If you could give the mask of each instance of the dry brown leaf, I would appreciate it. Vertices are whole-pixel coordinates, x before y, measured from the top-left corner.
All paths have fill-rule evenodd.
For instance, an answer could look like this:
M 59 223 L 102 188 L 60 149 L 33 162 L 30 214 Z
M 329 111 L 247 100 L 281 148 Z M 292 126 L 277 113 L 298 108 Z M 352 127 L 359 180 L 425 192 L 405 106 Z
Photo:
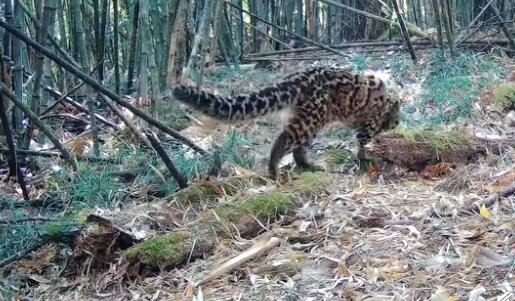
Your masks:
M 442 177 L 447 175 L 452 171 L 454 167 L 453 164 L 445 162 L 444 162 L 433 165 L 429 165 L 425 167 L 421 173 L 422 177 L 428 179 L 437 178 Z

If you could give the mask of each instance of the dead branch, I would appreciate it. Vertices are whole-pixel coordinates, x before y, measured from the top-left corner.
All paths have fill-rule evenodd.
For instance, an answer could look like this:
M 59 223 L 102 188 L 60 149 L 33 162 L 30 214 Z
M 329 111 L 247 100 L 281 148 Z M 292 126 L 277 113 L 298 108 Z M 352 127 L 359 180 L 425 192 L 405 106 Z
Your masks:
M 477 22 L 486 11 L 488 8 L 495 0 L 490 0 L 482 9 L 475 18 L 471 21 L 467 27 L 470 28 Z M 479 26 L 477 30 L 473 30 L 467 33 L 463 32 L 457 39 L 455 46 L 457 47 L 460 44 L 465 41 L 473 35 L 480 27 Z
M 23 113 L 27 115 L 30 120 L 45 134 L 54 145 L 62 154 L 64 159 L 66 159 L 71 165 L 74 171 L 78 171 L 78 165 L 77 160 L 73 154 L 67 149 L 44 123 L 37 117 L 35 113 L 30 110 L 25 104 L 18 100 L 14 94 L 4 83 L 0 82 L 1 92 L 9 98 Z
M 490 6 L 491 9 L 496 16 L 500 23 L 501 28 L 507 39 L 509 40 L 511 48 L 515 50 L 515 39 L 512 34 L 511 35 L 510 29 L 506 23 L 505 23 L 501 13 L 497 7 L 496 3 L 494 1 Z
M 40 242 L 38 242 L 31 247 L 20 251 L 0 261 L 0 268 L 1 268 L 13 262 L 26 256 L 32 252 L 38 249 L 44 245 L 44 243 Z
M 76 108 L 79 111 L 85 113 L 89 115 L 89 109 L 74 100 L 70 97 L 64 95 L 60 92 L 53 89 L 52 87 L 48 86 L 44 86 L 44 89 L 50 93 L 53 97 L 57 99 L 58 100 L 55 102 L 59 102 L 62 98 L 62 100 Z M 94 117 L 95 116 L 97 120 L 105 124 L 110 127 L 115 129 L 119 129 L 118 125 L 108 120 L 104 117 L 96 113 L 95 113 Z
M 371 19 L 385 23 L 391 25 L 392 21 L 388 19 L 381 17 L 365 11 L 360 10 L 350 6 L 337 2 L 333 0 L 317 0 L 320 2 L 324 2 L 328 4 L 330 4 L 336 7 L 356 13 Z M 408 28 L 407 31 L 408 32 L 413 35 L 425 37 L 421 32 L 422 31 L 413 30 Z
M 159 142 L 158 138 L 154 133 L 149 130 L 146 130 L 145 134 L 154 149 L 164 162 L 170 173 L 174 178 L 178 184 L 181 189 L 188 187 L 186 179 L 182 176 L 173 163 L 168 155 Z
M 31 218 L 27 218 L 12 220 L 0 220 L 0 224 L 18 224 L 30 222 L 46 222 L 53 221 L 53 219 L 42 217 L 29 217 Z
M 357 48 L 364 47 L 362 48 L 371 47 L 402 47 L 405 45 L 400 41 L 369 41 L 365 42 L 360 42 L 339 44 L 330 46 L 335 49 Z M 318 51 L 322 50 L 318 47 L 305 47 L 303 48 L 299 48 L 265 52 L 253 53 L 248 54 L 246 57 L 250 58 L 251 57 L 253 58 L 287 54 L 301 53 L 306 52 Z M 506 40 L 475 40 L 473 41 L 463 41 L 462 44 L 473 45 L 480 45 L 497 44 L 504 45 L 510 43 Z M 415 46 L 429 46 L 434 45 L 429 41 L 414 41 L 411 43 Z
M 268 238 L 257 243 L 247 250 L 243 252 L 237 256 L 229 260 L 210 273 L 210 274 L 202 279 L 196 286 L 204 284 L 232 270 L 246 262 L 252 259 L 260 256 L 271 249 L 278 246 L 280 242 L 279 238 L 275 237 Z
M 492 207 L 495 203 L 501 200 L 501 198 L 504 198 L 509 196 L 515 194 L 515 182 L 509 186 L 509 187 L 502 191 L 494 193 L 484 199 L 475 202 L 466 210 L 463 212 L 472 212 L 479 213 L 479 211 L 482 205 L 483 205 L 488 208 L 488 207 Z
M 103 95 L 99 95 L 101 96 L 101 100 L 114 112 L 116 116 L 118 116 L 127 127 L 138 139 L 144 143 L 150 148 L 152 148 L 152 146 L 150 143 L 137 129 L 125 116 L 108 98 Z
M 76 91 L 82 87 L 85 83 L 81 82 L 68 91 L 66 94 L 62 95 L 51 105 L 46 108 L 40 115 L 44 115 L 54 108 L 57 105 L 63 102 L 63 101 L 67 101 L 69 96 Z M 97 71 L 100 66 L 102 62 L 99 62 L 93 69 L 90 73 L 90 75 Z M 52 89 L 51 87 L 47 86 L 43 86 L 44 90 L 45 89 L 47 88 Z M 100 120 L 98 121 L 103 121 L 99 119 L 100 115 L 96 114 L 95 116 L 99 116 L 96 118 Z M 55 98 L 58 95 L 54 95 Z M 52 92 L 47 90 L 47 91 L 51 93 Z M 89 115 L 89 111 L 88 109 L 88 113 Z
M 58 152 L 42 151 L 30 150 L 16 149 L 16 152 L 24 156 L 32 156 L 49 158 L 54 157 L 60 157 L 63 155 Z M 120 163 L 120 160 L 109 158 L 105 158 L 90 156 L 76 156 L 77 160 L 93 162 L 100 163 L 106 163 L 115 164 Z M 10 149 L 0 147 L 0 153 L 8 153 Z

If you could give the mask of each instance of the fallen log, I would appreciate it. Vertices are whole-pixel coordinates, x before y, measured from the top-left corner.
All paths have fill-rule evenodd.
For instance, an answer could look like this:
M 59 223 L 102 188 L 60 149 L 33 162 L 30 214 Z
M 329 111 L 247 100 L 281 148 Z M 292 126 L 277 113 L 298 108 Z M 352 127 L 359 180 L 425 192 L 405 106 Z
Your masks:
M 460 132 L 454 131 L 405 130 L 407 131 L 388 132 L 378 135 L 371 144 L 367 145 L 367 150 L 372 156 L 385 160 L 414 171 L 421 171 L 427 166 L 444 162 L 448 163 L 465 164 L 475 161 L 489 153 L 498 154 L 511 147 L 515 147 L 515 138 L 497 139 L 490 139 L 478 137 L 467 137 Z
M 118 212 L 99 211 L 88 217 L 88 223 L 94 223 L 101 227 L 86 227 L 93 230 L 84 232 L 75 242 L 74 251 L 74 260 L 81 263 L 93 254 L 100 255 L 95 262 L 88 262 L 93 268 L 107 268 L 121 250 L 128 277 L 140 274 L 151 274 L 162 269 L 172 269 L 200 258 L 209 257 L 219 243 L 220 238 L 226 238 L 236 235 L 246 238 L 253 238 L 263 231 L 263 226 L 276 221 L 282 215 L 289 215 L 308 198 L 320 195 L 332 181 L 332 176 L 320 172 L 314 173 L 306 172 L 294 176 L 291 182 L 282 185 L 275 190 L 263 192 L 258 194 L 246 193 L 256 183 L 262 183 L 262 179 L 255 176 L 230 178 L 223 181 L 215 180 L 195 182 L 188 187 L 176 193 L 171 201 L 162 201 L 145 204 Z M 182 216 L 175 207 L 197 208 L 192 211 L 207 207 L 212 209 L 197 215 Z M 217 199 L 223 196 L 230 198 L 230 202 L 219 203 Z
M 331 48 L 338 49 L 360 48 L 371 47 L 404 47 L 403 41 L 369 41 L 361 42 L 345 43 L 341 44 L 331 45 Z M 290 49 L 282 50 L 253 53 L 248 54 L 245 58 L 254 58 L 261 57 L 296 53 L 315 52 L 322 51 L 321 47 L 309 47 Z M 491 39 L 493 40 L 482 40 L 464 41 L 461 43 L 468 46 L 479 45 L 484 47 L 491 44 L 508 45 L 509 41 L 505 40 Z M 412 41 L 413 46 L 430 46 L 434 44 L 430 41 L 424 40 Z

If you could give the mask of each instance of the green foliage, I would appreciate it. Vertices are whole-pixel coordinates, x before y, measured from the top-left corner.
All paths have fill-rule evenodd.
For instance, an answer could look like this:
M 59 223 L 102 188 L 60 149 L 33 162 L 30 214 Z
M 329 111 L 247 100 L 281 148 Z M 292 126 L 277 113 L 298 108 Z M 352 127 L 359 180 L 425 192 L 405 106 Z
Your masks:
M 277 214 L 284 214 L 293 204 L 293 195 L 277 191 L 273 191 L 254 196 L 241 203 L 234 203 L 221 205 L 215 208 L 214 210 L 218 217 L 224 220 L 234 222 L 238 220 L 241 217 L 248 214 L 261 218 L 268 218 L 276 215 Z
M 297 192 L 302 194 L 319 193 L 323 191 L 332 181 L 332 177 L 328 174 L 320 171 L 313 172 L 304 172 L 297 175 L 295 179 L 288 185 L 284 186 L 281 190 L 283 192 Z
M 0 260 L 25 249 L 27 249 L 33 246 L 34 242 L 38 240 L 38 230 L 36 223 L 22 223 L 4 224 L 0 225 Z M 23 218 L 27 218 L 26 210 L 17 208 L 12 208 L 5 210 L 5 212 L 10 211 L 10 216 L 9 220 L 15 221 Z
M 402 54 L 404 55 L 399 55 L 389 63 L 389 64 L 391 71 L 392 76 L 396 79 L 401 78 L 409 78 L 415 72 L 413 72 L 415 67 L 412 60 L 411 59 L 407 54 Z
M 365 53 L 352 53 L 349 59 L 349 61 L 352 67 L 354 73 L 355 72 L 362 72 L 368 69 L 369 63 L 368 59 L 369 59 L 367 54 Z
M 412 105 L 405 106 L 403 117 L 404 121 L 409 124 L 413 124 L 435 126 L 452 123 L 459 119 L 466 119 L 472 117 L 473 113 L 472 103 L 478 98 L 479 91 L 485 89 L 493 83 L 499 80 L 502 75 L 502 70 L 496 63 L 492 56 L 467 53 L 462 53 L 455 57 L 449 57 L 442 55 L 437 51 L 432 54 L 427 72 L 427 77 L 423 85 L 423 91 L 420 97 L 420 102 Z M 420 109 L 419 118 L 414 118 L 415 114 L 416 108 Z
M 91 208 L 95 206 L 104 207 L 112 207 L 116 200 L 116 195 L 121 185 L 110 175 L 109 169 L 95 170 L 88 166 L 83 166 L 80 171 L 70 183 L 68 192 L 72 206 L 76 208 Z
M 324 155 L 325 156 L 327 157 L 327 162 L 331 164 L 335 164 L 339 165 L 344 164 L 350 161 L 353 156 L 351 152 L 349 150 L 342 148 L 333 148 L 327 150 Z
M 38 231 L 42 238 L 47 239 L 51 241 L 69 241 L 67 240 L 74 235 L 72 234 L 78 231 L 80 227 L 78 221 L 74 216 L 68 215 L 58 219 L 55 221 L 42 224 L 38 229 Z
M 506 83 L 495 86 L 492 91 L 492 100 L 493 104 L 501 109 L 506 110 L 515 109 L 515 83 Z

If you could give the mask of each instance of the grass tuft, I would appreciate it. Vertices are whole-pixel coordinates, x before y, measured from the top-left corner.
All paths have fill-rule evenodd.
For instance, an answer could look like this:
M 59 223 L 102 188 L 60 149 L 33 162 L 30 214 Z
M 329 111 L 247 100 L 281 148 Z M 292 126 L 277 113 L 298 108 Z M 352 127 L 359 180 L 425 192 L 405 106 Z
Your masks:
M 472 103 L 479 98 L 479 91 L 487 89 L 493 83 L 500 81 L 503 72 L 501 67 L 496 62 L 494 57 L 489 55 L 474 54 L 466 52 L 454 57 L 443 56 L 439 51 L 435 51 L 431 56 L 426 78 L 423 84 L 419 102 L 404 107 L 403 118 L 408 124 L 428 126 L 432 127 L 455 122 L 460 119 L 470 119 L 474 113 Z
M 515 109 L 515 83 L 502 83 L 504 84 L 496 85 L 492 90 L 492 103 L 496 106 L 503 110 L 508 110 Z
M 470 145 L 469 139 L 462 134 L 456 131 L 427 130 L 414 128 L 399 127 L 392 131 L 394 133 L 400 134 L 410 143 L 414 144 L 418 142 L 428 143 L 436 152 L 442 152 L 452 150 L 460 149 L 465 146 Z

